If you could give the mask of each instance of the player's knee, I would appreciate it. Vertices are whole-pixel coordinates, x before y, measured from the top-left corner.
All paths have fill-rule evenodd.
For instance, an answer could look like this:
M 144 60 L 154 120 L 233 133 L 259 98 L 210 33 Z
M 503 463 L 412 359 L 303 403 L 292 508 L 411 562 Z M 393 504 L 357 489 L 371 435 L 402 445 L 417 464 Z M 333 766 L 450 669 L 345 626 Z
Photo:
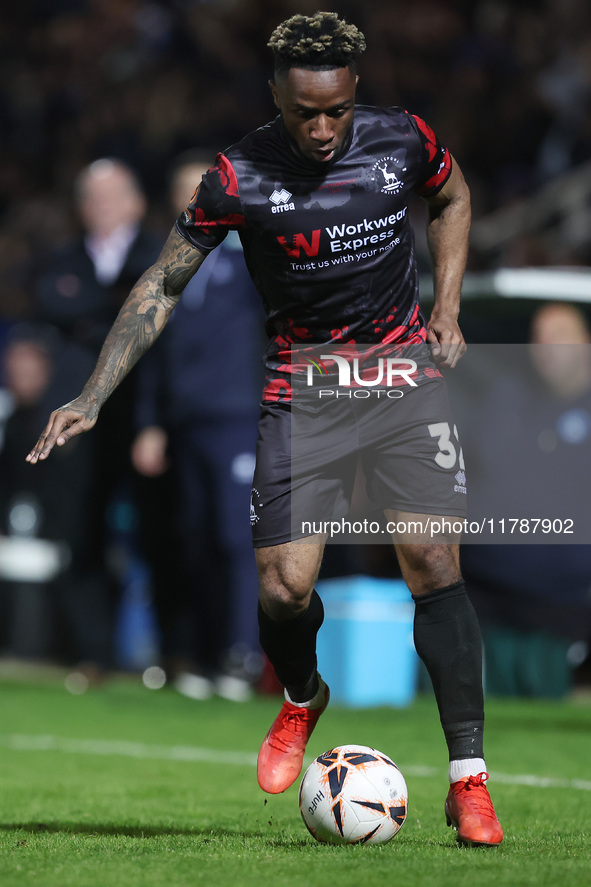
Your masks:
M 261 606 L 266 613 L 273 618 L 281 621 L 295 617 L 306 610 L 313 588 L 313 582 L 307 581 L 305 577 L 294 575 L 288 570 L 283 569 L 281 565 L 267 564 L 263 568 L 259 567 L 259 590 Z
M 443 544 L 425 544 L 404 546 L 405 578 L 410 589 L 413 594 L 422 594 L 437 588 L 445 587 L 461 580 L 461 574 L 458 554 L 456 546 Z

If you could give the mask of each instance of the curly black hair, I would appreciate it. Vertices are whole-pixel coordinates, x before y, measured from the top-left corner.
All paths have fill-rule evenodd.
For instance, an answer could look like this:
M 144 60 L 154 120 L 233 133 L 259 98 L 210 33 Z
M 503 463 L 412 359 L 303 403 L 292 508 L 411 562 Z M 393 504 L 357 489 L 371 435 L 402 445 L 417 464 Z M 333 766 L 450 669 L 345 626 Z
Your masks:
M 284 73 L 294 66 L 314 70 L 325 70 L 340 67 L 349 67 L 354 69 L 357 58 L 366 48 L 364 35 L 356 26 L 348 23 L 332 12 L 317 12 L 314 16 L 295 15 L 282 23 L 273 32 L 268 44 L 274 55 L 276 73 Z

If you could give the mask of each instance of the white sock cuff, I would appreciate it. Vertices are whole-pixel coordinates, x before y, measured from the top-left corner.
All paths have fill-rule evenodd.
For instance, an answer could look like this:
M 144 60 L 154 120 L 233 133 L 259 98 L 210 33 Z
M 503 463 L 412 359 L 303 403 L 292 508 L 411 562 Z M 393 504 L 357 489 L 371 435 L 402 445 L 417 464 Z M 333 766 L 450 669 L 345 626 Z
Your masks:
M 449 780 L 450 784 L 471 776 L 477 776 L 481 773 L 486 772 L 486 765 L 483 758 L 470 758 L 468 759 L 454 760 L 449 763 Z
M 295 702 L 291 699 L 286 688 L 284 690 L 285 699 L 293 706 L 312 709 L 319 708 L 324 704 L 325 698 L 325 689 L 326 685 L 318 674 L 319 687 L 317 692 L 311 700 L 301 703 Z

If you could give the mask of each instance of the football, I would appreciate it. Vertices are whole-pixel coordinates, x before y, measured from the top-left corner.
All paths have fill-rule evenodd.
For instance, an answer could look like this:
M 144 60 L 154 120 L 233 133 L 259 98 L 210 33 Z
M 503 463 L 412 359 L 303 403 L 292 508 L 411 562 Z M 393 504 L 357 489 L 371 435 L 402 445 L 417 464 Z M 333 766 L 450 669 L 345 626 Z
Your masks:
M 341 844 L 385 843 L 393 838 L 401 828 L 407 816 L 408 792 L 404 777 L 394 762 L 387 756 L 374 748 L 357 745 L 347 745 L 334 748 L 317 757 L 304 773 L 299 792 L 299 806 L 304 823 L 314 838 L 322 843 Z

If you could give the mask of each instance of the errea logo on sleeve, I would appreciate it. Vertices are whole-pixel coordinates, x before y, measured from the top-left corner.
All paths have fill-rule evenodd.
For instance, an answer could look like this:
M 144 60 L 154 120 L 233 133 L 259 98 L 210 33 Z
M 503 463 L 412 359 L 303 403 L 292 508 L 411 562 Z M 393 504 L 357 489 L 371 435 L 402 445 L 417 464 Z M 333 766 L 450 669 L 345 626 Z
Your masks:
M 289 202 L 292 196 L 291 192 L 290 192 L 285 189 L 281 189 L 281 191 L 274 190 L 268 199 L 273 205 L 271 208 L 273 213 L 283 212 L 291 210 L 295 210 L 295 205 L 293 202 Z

